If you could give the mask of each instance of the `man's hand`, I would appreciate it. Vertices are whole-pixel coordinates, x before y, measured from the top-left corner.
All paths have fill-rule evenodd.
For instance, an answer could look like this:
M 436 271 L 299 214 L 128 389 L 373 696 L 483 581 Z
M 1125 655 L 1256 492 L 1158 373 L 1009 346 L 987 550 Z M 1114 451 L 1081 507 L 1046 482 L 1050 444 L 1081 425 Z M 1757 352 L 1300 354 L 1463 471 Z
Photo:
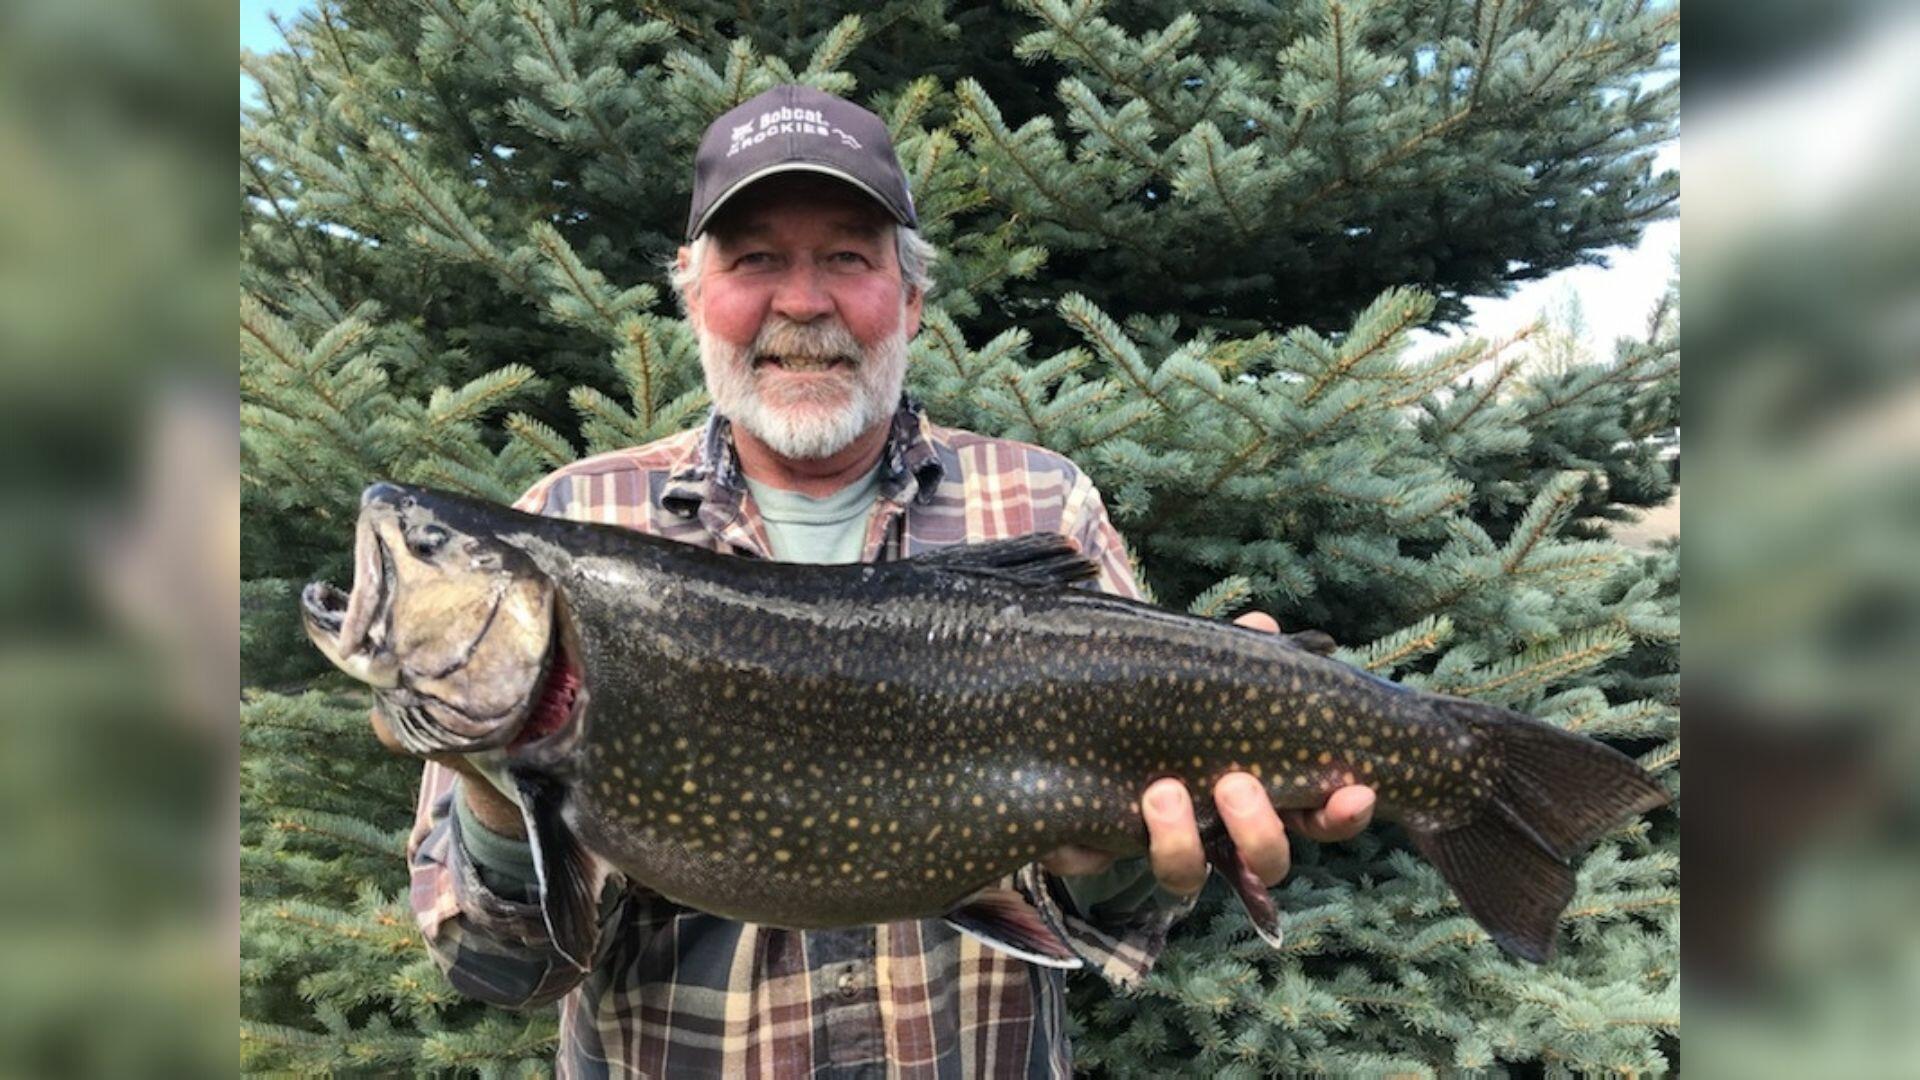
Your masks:
M 1270 888 L 1287 876 L 1291 865 L 1288 827 L 1321 843 L 1347 840 L 1364 830 L 1371 821 L 1375 800 L 1373 789 L 1358 785 L 1338 789 L 1319 810 L 1275 812 L 1259 779 L 1240 771 L 1219 778 L 1212 796 L 1220 817 L 1246 865 Z M 1208 866 L 1190 798 L 1183 781 L 1165 777 L 1149 786 L 1142 798 L 1142 813 L 1149 831 L 1149 861 L 1156 877 L 1169 892 L 1191 897 L 1205 884 Z M 1053 873 L 1076 876 L 1101 872 L 1113 863 L 1113 855 L 1070 845 L 1048 855 L 1041 863 Z M 1273 617 L 1254 611 L 1235 620 L 1238 625 L 1271 633 L 1280 632 Z
M 521 839 L 526 837 L 524 818 L 519 807 L 500 792 L 463 754 L 427 754 L 423 758 L 451 769 L 462 776 L 460 788 L 475 819 L 490 830 L 504 836 Z M 410 754 L 400 743 L 377 706 L 370 712 L 370 722 L 376 738 L 389 751 L 404 755 Z

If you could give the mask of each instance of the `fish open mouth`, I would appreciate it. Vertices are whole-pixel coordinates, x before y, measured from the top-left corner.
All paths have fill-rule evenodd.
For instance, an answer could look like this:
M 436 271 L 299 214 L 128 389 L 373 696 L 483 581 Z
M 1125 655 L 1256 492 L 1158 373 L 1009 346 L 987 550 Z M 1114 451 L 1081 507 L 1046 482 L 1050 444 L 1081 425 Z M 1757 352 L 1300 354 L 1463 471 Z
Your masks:
M 552 658 L 525 720 L 506 749 L 513 751 L 558 735 L 570 728 L 586 698 L 582 670 L 562 641 L 556 640 L 552 650 Z
M 304 587 L 302 594 L 302 608 L 309 624 L 331 635 L 337 636 L 342 628 L 349 599 L 349 595 L 329 582 L 313 582 Z

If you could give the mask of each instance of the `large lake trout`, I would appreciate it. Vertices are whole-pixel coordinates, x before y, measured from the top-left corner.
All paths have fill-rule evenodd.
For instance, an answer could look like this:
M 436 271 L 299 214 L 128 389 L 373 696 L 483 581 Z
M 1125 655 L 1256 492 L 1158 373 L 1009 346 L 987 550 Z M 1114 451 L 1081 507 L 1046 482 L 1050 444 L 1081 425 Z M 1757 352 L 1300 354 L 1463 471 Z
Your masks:
M 308 635 L 337 666 L 371 685 L 395 736 L 414 754 L 467 753 L 525 812 L 555 941 L 578 941 L 609 868 L 684 905 L 746 922 L 814 929 L 934 916 L 1044 964 L 1078 964 L 1044 922 L 994 881 L 1068 843 L 1129 856 L 1147 849 L 1138 800 L 1150 781 L 1172 775 L 1188 784 L 1213 859 L 1266 939 L 1279 942 L 1278 915 L 1268 894 L 1240 863 L 1210 806 L 1213 781 L 1231 769 L 1260 777 L 1276 807 L 1311 807 L 1350 782 L 1374 786 L 1381 815 L 1396 818 L 1498 945 L 1530 961 L 1546 959 L 1575 881 L 1569 862 L 1601 835 L 1667 799 L 1662 787 L 1619 751 L 1505 709 L 1395 685 L 1288 639 L 1070 587 L 1096 573 L 1063 536 L 1037 535 L 876 565 L 794 565 L 731 557 L 615 527 L 550 519 L 432 490 L 377 483 L 363 495 L 351 593 L 317 582 L 302 594 Z

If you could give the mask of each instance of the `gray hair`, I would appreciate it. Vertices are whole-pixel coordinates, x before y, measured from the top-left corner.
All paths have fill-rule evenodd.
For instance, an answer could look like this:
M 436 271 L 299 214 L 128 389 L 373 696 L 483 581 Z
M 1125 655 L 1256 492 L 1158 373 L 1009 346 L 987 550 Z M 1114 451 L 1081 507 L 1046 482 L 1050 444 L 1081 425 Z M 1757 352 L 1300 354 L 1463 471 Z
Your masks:
M 905 291 L 919 291 L 924 297 L 933 287 L 932 268 L 939 259 L 939 251 L 915 229 L 890 224 L 893 234 L 896 257 Z M 677 255 L 669 260 L 666 267 L 672 287 L 684 314 L 689 293 L 697 289 L 706 255 L 710 247 L 711 233 L 707 232 L 695 239 L 689 247 L 688 260 L 684 267 L 680 265 Z

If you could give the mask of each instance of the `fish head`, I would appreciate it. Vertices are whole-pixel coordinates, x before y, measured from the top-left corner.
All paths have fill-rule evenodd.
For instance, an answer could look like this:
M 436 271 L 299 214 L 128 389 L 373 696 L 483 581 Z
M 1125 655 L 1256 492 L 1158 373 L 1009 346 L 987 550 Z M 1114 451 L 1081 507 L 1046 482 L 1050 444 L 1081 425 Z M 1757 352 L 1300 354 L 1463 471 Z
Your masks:
M 426 489 L 379 482 L 365 489 L 356 530 L 353 585 L 348 594 L 323 581 L 308 585 L 302 595 L 303 621 L 310 640 L 340 669 L 373 687 L 386 719 L 404 748 L 415 754 L 466 753 L 506 746 L 541 705 L 555 643 L 555 586 L 527 554 L 500 538 L 498 508 Z

